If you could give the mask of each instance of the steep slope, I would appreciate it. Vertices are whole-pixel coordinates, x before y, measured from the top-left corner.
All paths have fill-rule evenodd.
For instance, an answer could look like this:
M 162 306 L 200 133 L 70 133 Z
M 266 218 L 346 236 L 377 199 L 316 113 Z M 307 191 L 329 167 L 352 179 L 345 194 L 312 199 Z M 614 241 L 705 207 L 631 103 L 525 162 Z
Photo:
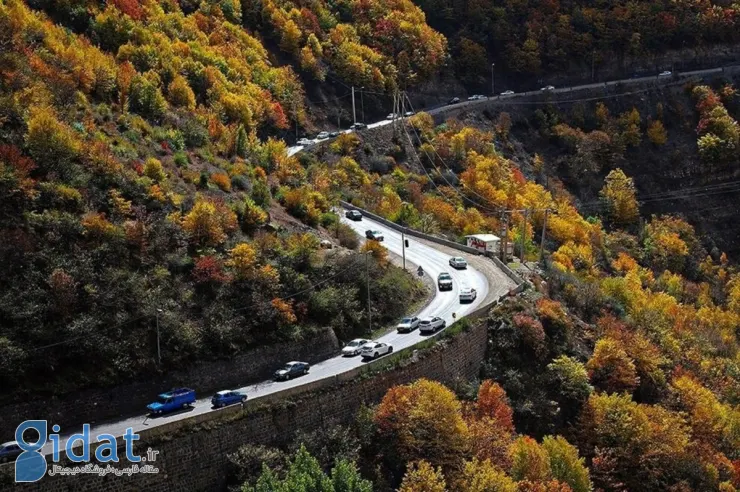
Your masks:
M 300 96 L 301 86 L 291 69 L 272 67 L 263 46 L 207 3 L 201 8 L 214 10 L 186 17 L 173 3 L 114 2 L 101 12 L 74 9 L 55 12 L 90 26 L 100 44 L 118 48 L 117 58 L 18 1 L 0 3 L 0 255 L 0 386 L 4 395 L 23 397 L 72 392 L 83 387 L 112 385 L 208 359 L 221 358 L 269 343 L 307 340 L 317 329 L 334 328 L 342 339 L 366 330 L 366 278 L 353 274 L 363 256 L 346 249 L 323 251 L 318 244 L 329 226 L 350 249 L 358 247 L 353 234 L 338 226 L 330 207 L 336 195 L 316 192 L 299 162 L 287 156 L 285 144 L 272 138 L 260 141 L 257 135 L 276 131 L 286 124 L 281 101 Z M 414 279 L 379 259 L 371 262 L 371 288 L 380 290 L 373 300 L 373 319 L 380 323 L 396 318 L 423 292 Z M 270 224 L 270 211 L 285 217 L 280 201 L 305 220 Z

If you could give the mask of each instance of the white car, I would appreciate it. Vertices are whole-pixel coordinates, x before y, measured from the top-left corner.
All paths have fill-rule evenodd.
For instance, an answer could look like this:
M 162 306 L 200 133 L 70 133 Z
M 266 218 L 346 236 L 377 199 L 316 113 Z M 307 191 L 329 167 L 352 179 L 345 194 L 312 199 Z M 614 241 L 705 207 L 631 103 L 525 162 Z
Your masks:
M 392 353 L 393 347 L 389 344 L 382 342 L 370 342 L 365 344 L 362 348 L 361 353 L 362 358 L 366 360 L 369 359 L 374 359 L 384 355 Z
M 511 90 L 506 90 L 508 91 L 503 92 L 499 95 L 504 96 L 514 95 L 515 93 L 515 92 Z
M 416 113 L 413 111 L 408 111 L 404 113 L 404 116 L 407 117 L 413 116 Z
M 323 131 L 319 133 L 316 138 L 320 140 L 329 138 L 329 132 Z
M 398 117 L 395 113 L 391 113 L 387 115 L 386 119 L 388 120 L 392 120 Z
M 370 340 L 364 339 L 354 339 L 347 344 L 342 350 L 342 356 L 355 356 L 360 354 L 364 345 L 370 342 Z
M 485 99 L 485 96 L 483 95 L 473 95 L 467 98 L 470 101 L 480 100 Z
M 399 324 L 397 325 L 397 329 L 398 333 L 407 333 L 412 331 L 418 328 L 420 321 L 419 317 L 410 317 L 408 318 L 403 318 Z
M 555 89 L 555 87 L 551 85 L 550 85 L 543 87 L 539 90 L 544 91 L 551 91 Z
M 473 302 L 477 297 L 477 291 L 473 288 L 465 287 L 460 290 L 459 295 L 459 299 L 461 303 L 466 302 Z
M 452 257 L 454 258 L 450 258 L 449 263 L 450 266 L 456 269 L 466 269 L 467 267 L 467 263 L 465 259 L 461 257 Z
M 670 71 L 663 71 L 657 76 L 662 77 L 671 76 L 672 74 L 672 72 Z
M 437 331 L 446 327 L 446 322 L 441 318 L 436 316 L 423 319 L 419 325 L 419 330 L 421 334 L 431 334 Z
M 305 146 L 313 144 L 313 141 L 306 138 L 302 138 L 298 140 L 297 144 L 300 145 Z

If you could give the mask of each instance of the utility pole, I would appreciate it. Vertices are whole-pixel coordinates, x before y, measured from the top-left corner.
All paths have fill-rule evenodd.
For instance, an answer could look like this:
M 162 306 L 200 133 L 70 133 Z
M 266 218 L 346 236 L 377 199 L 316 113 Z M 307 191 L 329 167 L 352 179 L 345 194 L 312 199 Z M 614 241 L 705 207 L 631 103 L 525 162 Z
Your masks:
M 372 333 L 372 324 L 371 311 L 370 288 L 369 262 L 369 256 L 372 251 L 366 251 L 366 266 L 367 288 L 367 300 L 368 322 L 368 328 L 370 333 Z
M 337 125 L 338 131 L 341 131 L 341 109 L 339 109 L 337 115 Z
M 506 210 L 504 211 L 505 219 L 505 223 L 504 234 L 502 239 L 503 243 L 502 262 L 508 265 L 508 239 L 509 219 L 509 215 L 510 211 Z
M 402 231 L 402 249 L 403 265 L 403 269 L 406 270 L 406 261 L 405 254 L 406 242 L 404 233 Z
M 495 63 L 492 63 L 491 66 L 491 95 L 493 96 L 495 95 L 494 82 L 494 69 Z
M 162 309 L 156 309 L 156 315 L 155 313 L 156 321 L 157 345 L 157 349 L 158 363 L 161 367 L 161 351 L 160 340 L 159 319 L 159 314 L 162 313 Z
M 526 227 L 528 214 L 529 210 L 524 208 L 523 212 L 522 223 L 521 237 L 520 256 L 521 265 L 525 265 L 525 253 L 526 231 Z
M 293 114 L 295 122 L 296 141 L 297 139 L 298 141 L 298 120 L 297 113 L 296 100 L 294 97 L 293 102 Z
M 352 101 L 353 123 L 357 124 L 356 123 L 356 119 L 355 102 L 355 90 L 353 85 L 352 87 L 352 97 L 351 95 Z
M 595 79 L 595 50 L 592 50 L 592 83 Z
M 360 88 L 361 102 L 361 108 L 362 120 L 363 124 L 365 122 L 364 107 L 364 86 Z
M 546 229 L 547 220 L 550 209 L 545 209 L 544 213 L 543 224 L 541 239 L 540 262 L 544 265 L 545 254 L 544 252 Z

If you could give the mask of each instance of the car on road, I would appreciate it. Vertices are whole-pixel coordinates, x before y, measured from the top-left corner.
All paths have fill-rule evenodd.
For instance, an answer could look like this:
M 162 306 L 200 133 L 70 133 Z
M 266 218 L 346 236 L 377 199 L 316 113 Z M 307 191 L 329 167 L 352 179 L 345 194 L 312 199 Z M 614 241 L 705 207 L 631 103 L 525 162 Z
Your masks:
M 362 349 L 364 345 L 371 341 L 367 339 L 359 339 L 355 339 L 349 342 L 341 351 L 343 356 L 355 356 L 360 354 Z
M 467 287 L 463 287 L 459 293 L 459 300 L 461 303 L 468 302 L 473 302 L 477 297 L 477 291 L 473 288 Z
M 10 441 L 4 443 L 0 445 L 0 463 L 4 463 L 12 461 L 16 459 L 23 451 L 20 447 L 17 441 Z
M 555 89 L 555 87 L 551 85 L 547 85 L 547 86 L 541 88 L 540 90 L 543 91 L 551 91 Z
M 377 342 L 371 341 L 363 346 L 361 351 L 361 355 L 364 360 L 375 359 L 381 356 L 392 353 L 393 349 L 392 345 L 382 342 Z
M 367 230 L 365 233 L 365 237 L 370 240 L 383 241 L 384 241 L 384 236 L 382 232 L 377 230 Z
M 661 77 L 665 77 L 673 75 L 671 71 L 663 71 L 657 76 Z
M 485 99 L 485 96 L 483 95 L 473 95 L 467 98 L 470 101 L 481 100 Z
M 467 263 L 465 259 L 461 257 L 452 257 L 454 258 L 450 258 L 449 263 L 450 266 L 456 269 L 466 269 L 467 267 Z
M 400 323 L 397 325 L 397 329 L 398 333 L 409 333 L 414 330 L 418 328 L 420 321 L 419 317 L 408 317 L 402 319 Z
M 421 334 L 431 334 L 437 331 L 446 327 L 446 323 L 441 317 L 436 316 L 422 319 L 419 325 L 419 330 Z
M 350 126 L 350 129 L 355 130 L 359 130 L 366 129 L 367 127 L 367 125 L 363 123 L 357 122 Z
M 325 131 L 323 131 L 319 133 L 316 138 L 320 140 L 326 139 L 330 136 L 329 132 Z
M 506 90 L 508 91 L 503 92 L 499 95 L 504 96 L 514 95 L 515 93 L 515 92 L 511 90 Z
M 246 393 L 234 390 L 225 390 L 217 392 L 212 398 L 211 401 L 212 407 L 219 408 L 227 406 L 238 403 L 244 403 L 247 399 L 247 395 Z
M 394 113 L 391 113 L 387 115 L 386 119 L 388 120 L 392 120 L 398 117 L 398 115 Z
M 302 138 L 297 141 L 297 145 L 300 145 L 304 146 L 313 144 L 313 141 L 304 137 L 305 138 Z
M 454 97 L 448 101 L 448 104 L 455 104 L 460 102 L 460 101 L 459 97 Z
M 453 290 L 453 281 L 451 275 L 447 272 L 443 272 L 438 275 L 438 280 L 437 280 L 439 291 L 447 290 Z
M 408 111 L 404 113 L 405 118 L 406 117 L 410 117 L 414 115 L 416 113 L 413 111 Z
M 158 395 L 157 401 L 156 401 L 146 406 L 151 414 L 158 415 L 171 412 L 180 409 L 190 407 L 196 402 L 196 395 L 195 390 L 188 388 L 177 388 L 170 391 Z
M 345 217 L 351 220 L 357 221 L 361 221 L 362 219 L 362 214 L 360 211 L 354 210 L 350 210 L 345 213 Z
M 293 379 L 292 378 L 308 374 L 310 366 L 307 362 L 291 361 L 286 364 L 282 368 L 277 370 L 274 374 L 274 378 L 276 381 Z
M 342 132 L 336 131 L 333 131 L 329 132 L 329 137 L 332 138 L 339 136 L 339 134 Z

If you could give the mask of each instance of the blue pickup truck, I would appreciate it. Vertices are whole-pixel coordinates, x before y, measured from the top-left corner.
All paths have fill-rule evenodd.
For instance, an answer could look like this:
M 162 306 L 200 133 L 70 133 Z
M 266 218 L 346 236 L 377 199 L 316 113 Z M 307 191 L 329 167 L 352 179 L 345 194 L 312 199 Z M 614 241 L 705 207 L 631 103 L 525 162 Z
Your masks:
M 159 415 L 192 406 L 196 400 L 195 390 L 187 388 L 178 388 L 158 395 L 157 401 L 156 401 L 146 406 L 152 415 Z

